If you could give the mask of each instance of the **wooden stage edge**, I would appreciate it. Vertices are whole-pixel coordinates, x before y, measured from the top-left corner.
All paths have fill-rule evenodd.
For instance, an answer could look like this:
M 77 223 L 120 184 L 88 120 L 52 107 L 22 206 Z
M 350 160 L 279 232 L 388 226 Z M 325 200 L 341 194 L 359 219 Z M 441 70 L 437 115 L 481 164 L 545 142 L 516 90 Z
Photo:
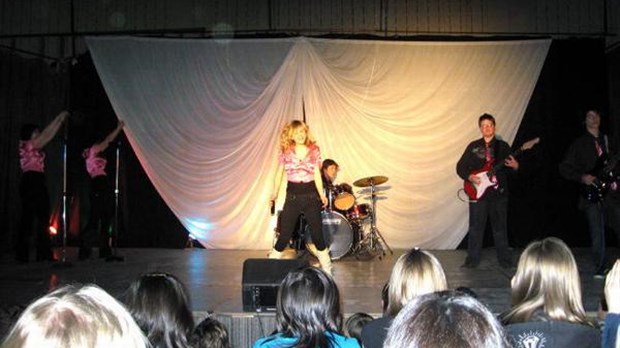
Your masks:
M 242 313 L 241 291 L 243 262 L 250 258 L 266 258 L 267 250 L 216 250 L 194 249 L 119 249 L 118 253 L 126 259 L 122 262 L 107 262 L 95 258 L 85 261 L 77 261 L 76 248 L 67 248 L 68 267 L 56 267 L 51 263 L 32 262 L 27 264 L 17 264 L 6 254 L 0 261 L 0 305 L 23 305 L 58 285 L 70 283 L 95 283 L 118 298 L 122 298 L 123 293 L 133 279 L 146 272 L 159 271 L 172 273 L 186 285 L 195 312 Z M 383 259 L 359 260 L 352 256 L 346 256 L 334 262 L 334 277 L 341 292 L 344 313 L 364 312 L 377 314 L 381 312 L 380 292 L 390 273 L 394 263 L 405 250 L 395 250 L 394 255 L 387 254 Z M 509 306 L 509 284 L 514 271 L 500 268 L 496 261 L 494 248 L 483 250 L 483 260 L 477 269 L 459 268 L 465 257 L 465 250 L 443 250 L 431 251 L 442 263 L 451 288 L 463 286 L 473 289 L 494 312 L 501 312 Z M 600 297 L 603 292 L 603 280 L 593 278 L 593 269 L 588 248 L 573 248 L 579 266 L 586 311 L 596 311 Z M 618 248 L 611 248 L 609 253 L 612 260 L 620 256 Z M 317 263 L 314 257 L 307 256 L 312 264 Z M 515 259 L 521 250 L 514 250 Z

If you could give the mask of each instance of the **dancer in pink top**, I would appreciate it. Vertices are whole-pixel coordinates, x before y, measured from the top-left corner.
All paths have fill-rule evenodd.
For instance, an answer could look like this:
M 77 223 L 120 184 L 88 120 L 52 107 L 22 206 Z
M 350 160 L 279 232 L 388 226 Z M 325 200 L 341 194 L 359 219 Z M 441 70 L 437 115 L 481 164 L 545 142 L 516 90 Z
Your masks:
M 119 121 L 117 127 L 100 142 L 94 144 L 83 151 L 87 171 L 91 179 L 90 208 L 90 215 L 87 224 L 80 234 L 80 246 L 78 257 L 81 261 L 89 258 L 92 252 L 92 247 L 96 246 L 98 239 L 99 255 L 100 258 L 105 258 L 111 255 L 110 239 L 109 230 L 113 213 L 113 192 L 106 171 L 107 160 L 102 155 L 109 145 L 121 131 L 124 125 L 124 121 Z
M 327 204 L 327 199 L 324 192 L 320 171 L 321 165 L 321 156 L 320 149 L 316 143 L 307 125 L 303 121 L 295 120 L 283 128 L 280 138 L 279 165 L 276 173 L 271 200 L 272 206 L 277 198 L 284 172 L 288 180 L 286 198 L 281 216 L 280 233 L 274 248 L 270 253 L 270 258 L 280 258 L 282 252 L 291 238 L 299 216 L 303 213 L 310 228 L 312 240 L 318 251 L 317 255 L 322 268 L 331 275 L 331 261 L 328 248 L 325 243 L 322 230 L 321 208 Z
M 16 261 L 24 263 L 29 261 L 29 241 L 34 223 L 36 227 L 36 261 L 53 260 L 51 242 L 48 233 L 48 225 L 50 217 L 50 203 L 44 175 L 45 163 L 45 154 L 42 150 L 55 136 L 69 113 L 62 110 L 44 130 L 40 131 L 38 126 L 31 124 L 23 125 L 20 132 L 19 153 L 22 175 L 19 188 L 22 207 L 18 234 L 16 240 Z

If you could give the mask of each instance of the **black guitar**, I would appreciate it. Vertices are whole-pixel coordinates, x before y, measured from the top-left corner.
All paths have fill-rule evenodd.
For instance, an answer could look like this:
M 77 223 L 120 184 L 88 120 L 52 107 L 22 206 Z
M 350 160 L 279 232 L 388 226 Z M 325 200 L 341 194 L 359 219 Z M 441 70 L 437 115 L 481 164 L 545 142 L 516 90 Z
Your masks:
M 598 158 L 595 167 L 586 173 L 596 177 L 593 183 L 589 185 L 582 185 L 582 194 L 589 202 L 596 203 L 602 201 L 609 190 L 612 183 L 620 180 L 619 174 L 616 167 L 619 159 L 620 159 L 620 153 L 609 158 L 608 154 L 604 154 Z

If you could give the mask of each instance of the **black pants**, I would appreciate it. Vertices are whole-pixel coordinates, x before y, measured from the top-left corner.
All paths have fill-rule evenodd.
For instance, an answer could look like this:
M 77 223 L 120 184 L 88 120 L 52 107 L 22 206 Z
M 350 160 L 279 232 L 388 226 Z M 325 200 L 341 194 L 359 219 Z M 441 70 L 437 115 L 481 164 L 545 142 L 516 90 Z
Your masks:
M 27 262 L 29 258 L 29 241 L 31 237 L 34 226 L 36 241 L 36 260 L 52 260 L 51 241 L 48 232 L 48 228 L 50 217 L 50 211 L 49 196 L 45 182 L 45 177 L 43 173 L 30 171 L 23 173 L 19 188 L 22 207 L 18 234 L 16 240 L 16 259 L 20 261 Z
M 97 245 L 100 249 L 100 254 L 110 254 L 110 247 L 109 243 L 111 222 L 113 215 L 113 210 L 114 206 L 112 189 L 107 176 L 101 175 L 92 178 L 91 182 L 90 205 L 90 215 L 87 224 L 82 231 L 81 236 L 81 241 L 80 246 L 83 248 L 90 248 Z
M 480 262 L 484 234 L 488 218 L 490 221 L 498 260 L 502 264 L 507 264 L 512 263 L 512 256 L 508 245 L 507 232 L 507 208 L 508 196 L 493 192 L 489 192 L 487 197 L 475 202 L 469 203 L 469 228 L 468 251 L 467 262 L 475 264 Z
M 322 228 L 321 207 L 321 202 L 315 186 L 315 182 L 305 183 L 296 183 L 288 182 L 286 199 L 280 217 L 280 224 L 281 223 L 279 236 L 274 248 L 278 251 L 284 250 L 292 236 L 296 226 L 299 216 L 303 213 L 310 229 L 311 237 L 316 248 L 320 251 L 324 250 L 326 246 L 324 240 Z
M 607 262 L 606 255 L 606 236 L 605 227 L 611 227 L 615 232 L 620 242 L 620 201 L 618 201 L 618 193 L 614 192 L 606 197 L 602 202 L 595 203 L 587 202 L 586 198 L 581 198 L 580 204 L 580 208 L 584 213 L 587 219 L 590 233 L 593 262 L 598 271 L 602 271 L 605 267 Z

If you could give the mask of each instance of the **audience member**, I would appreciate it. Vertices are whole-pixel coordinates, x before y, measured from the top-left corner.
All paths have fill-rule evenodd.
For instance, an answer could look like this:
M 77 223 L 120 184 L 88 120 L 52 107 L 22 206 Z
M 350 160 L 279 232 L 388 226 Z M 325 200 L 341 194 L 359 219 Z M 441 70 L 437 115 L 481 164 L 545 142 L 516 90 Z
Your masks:
M 620 324 L 620 259 L 615 261 L 615 263 L 611 271 L 607 275 L 605 287 L 605 294 L 608 310 L 605 320 L 602 342 L 603 340 L 603 348 L 620 348 L 620 332 L 619 328 Z
M 478 296 L 476 292 L 470 288 L 468 287 L 462 286 L 460 286 L 456 288 L 455 291 L 458 291 L 464 294 L 472 297 L 476 299 L 478 299 Z
M 189 301 L 183 284 L 175 276 L 164 273 L 148 273 L 135 280 L 129 287 L 126 294 L 126 303 L 130 312 L 151 343 L 154 348 L 182 348 L 189 347 L 188 339 L 194 328 L 193 316 L 189 306 Z
M 88 285 L 81 287 L 69 285 L 58 289 L 40 298 L 27 307 L 2 344 L 2 348 L 117 348 L 140 347 L 148 347 L 148 342 L 125 307 L 102 289 L 94 285 Z
M 550 237 L 530 244 L 521 254 L 515 276 L 511 280 L 512 293 L 511 298 L 512 308 L 500 316 L 506 326 L 513 346 L 543 347 L 599 347 L 601 343 L 600 333 L 595 323 L 588 318 L 583 308 L 579 274 L 573 254 L 563 241 L 557 238 Z
M 417 296 L 447 289 L 447 281 L 442 266 L 434 256 L 428 252 L 415 248 L 404 254 L 398 259 L 391 273 L 388 285 L 388 302 L 387 309 L 383 317 L 375 320 L 367 324 L 362 331 L 362 341 L 365 348 L 369 348 L 382 347 L 386 336 L 387 330 L 390 326 L 394 318 L 405 305 L 411 300 Z
M 488 309 L 473 297 L 458 291 L 442 291 L 418 296 L 410 301 L 395 318 L 388 332 L 384 347 L 391 348 L 433 348 L 437 347 L 448 348 L 497 348 L 510 347 L 500 323 Z
M 192 333 L 190 340 L 190 346 L 193 348 L 231 348 L 228 331 L 224 325 L 212 316 L 209 316 L 199 323 Z
M 253 348 L 271 348 L 302 347 L 313 348 L 317 347 L 326 348 L 359 348 L 360 346 L 356 339 L 342 336 L 342 315 L 340 307 L 340 297 L 338 287 L 332 278 L 323 270 L 312 267 L 306 267 L 289 273 L 283 281 L 277 293 L 276 331 L 273 335 L 261 338 L 254 343 Z
M 388 299 L 389 283 L 385 283 L 382 289 L 381 293 L 382 309 L 382 313 L 385 314 L 387 310 L 388 304 Z
M 352 315 L 346 320 L 345 325 L 345 332 L 347 336 L 357 339 L 361 346 L 362 340 L 361 333 L 363 328 L 366 324 L 374 319 L 370 314 L 359 312 Z

